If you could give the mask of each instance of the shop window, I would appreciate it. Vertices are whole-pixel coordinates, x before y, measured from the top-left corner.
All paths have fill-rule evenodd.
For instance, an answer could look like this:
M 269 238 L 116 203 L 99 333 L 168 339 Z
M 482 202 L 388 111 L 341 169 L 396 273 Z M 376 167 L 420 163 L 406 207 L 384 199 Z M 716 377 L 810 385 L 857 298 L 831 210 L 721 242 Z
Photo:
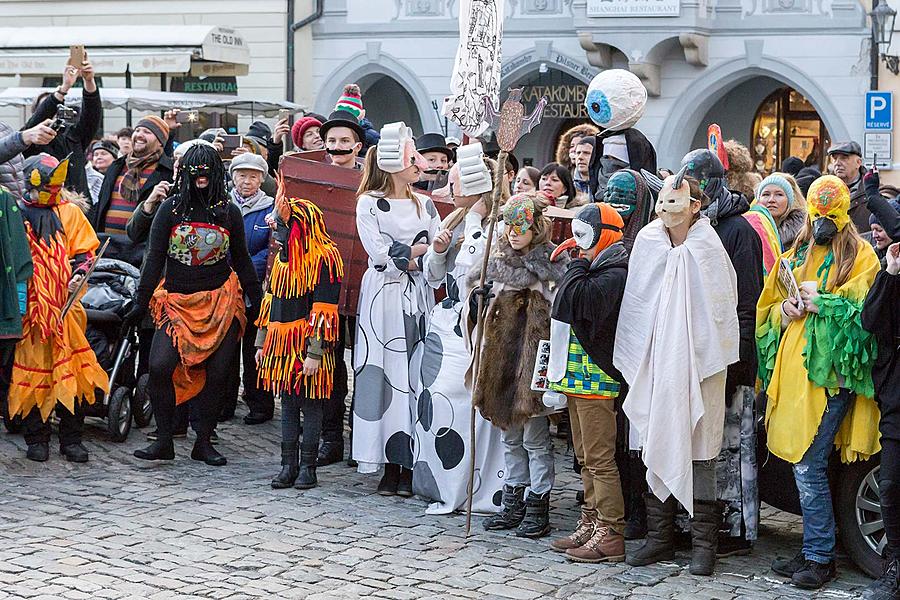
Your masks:
M 752 136 L 753 142 L 751 150 L 757 171 L 763 175 L 779 170 L 782 162 L 789 156 L 799 157 L 807 165 L 815 165 L 823 170 L 825 162 L 825 151 L 830 144 L 830 137 L 814 106 L 800 93 L 790 88 L 781 88 L 765 99 L 758 109 L 754 120 Z

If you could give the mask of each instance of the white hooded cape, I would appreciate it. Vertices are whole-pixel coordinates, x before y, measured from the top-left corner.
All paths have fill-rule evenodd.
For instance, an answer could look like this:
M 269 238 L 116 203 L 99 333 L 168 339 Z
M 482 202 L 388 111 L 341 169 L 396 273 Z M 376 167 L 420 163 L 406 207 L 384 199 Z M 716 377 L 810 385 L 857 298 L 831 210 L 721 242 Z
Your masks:
M 622 373 L 630 388 L 623 407 L 637 436 L 636 448 L 641 448 L 650 490 L 663 501 L 671 494 L 693 515 L 692 460 L 712 460 L 720 453 L 724 422 L 726 368 L 739 360 L 739 329 L 737 315 L 737 280 L 731 261 L 708 219 L 703 217 L 692 226 L 684 244 L 674 247 L 662 222 L 656 219 L 638 233 L 631 255 L 641 259 L 631 261 L 618 323 L 613 363 Z

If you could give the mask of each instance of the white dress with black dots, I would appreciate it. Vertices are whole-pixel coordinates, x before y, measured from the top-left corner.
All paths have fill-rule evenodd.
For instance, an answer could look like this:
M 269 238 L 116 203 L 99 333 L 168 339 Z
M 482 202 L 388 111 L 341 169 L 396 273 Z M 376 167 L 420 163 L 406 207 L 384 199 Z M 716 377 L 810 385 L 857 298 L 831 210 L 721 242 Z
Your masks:
M 437 232 L 440 218 L 431 198 L 417 194 L 419 205 L 408 198 L 393 199 L 373 194 L 360 195 L 356 209 L 356 224 L 359 237 L 368 255 L 369 267 L 362 278 L 353 361 L 354 373 L 353 447 L 352 454 L 362 473 L 373 473 L 386 462 L 412 469 L 414 452 L 413 436 L 417 399 L 421 390 L 420 369 L 424 338 L 429 315 L 434 303 L 434 290 L 427 284 L 421 269 L 423 258 L 417 260 L 418 270 L 408 271 L 412 246 L 419 243 L 431 244 Z
M 415 464 L 413 474 L 413 488 L 416 495 L 434 500 L 426 510 L 426 514 L 445 514 L 464 509 L 466 505 L 471 455 L 470 443 L 471 395 L 464 382 L 471 357 L 464 341 L 462 309 L 470 294 L 466 278 L 473 265 L 483 260 L 486 235 L 479 214 L 469 213 L 466 219 L 454 229 L 450 248 L 443 256 L 429 250 L 425 259 L 425 276 L 433 287 L 445 284 L 446 298 L 433 308 L 425 340 L 421 371 L 422 391 L 418 398 L 415 428 Z M 493 513 L 499 511 L 501 491 L 504 480 L 504 451 L 499 429 L 487 421 L 476 411 L 476 442 L 473 511 L 477 513 Z

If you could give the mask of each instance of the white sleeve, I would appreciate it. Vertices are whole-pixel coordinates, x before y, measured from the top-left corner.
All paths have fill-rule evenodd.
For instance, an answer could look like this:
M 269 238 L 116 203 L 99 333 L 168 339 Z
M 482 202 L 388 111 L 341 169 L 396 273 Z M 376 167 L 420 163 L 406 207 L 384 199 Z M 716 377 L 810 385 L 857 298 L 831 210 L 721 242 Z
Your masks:
M 365 194 L 359 197 L 356 208 L 356 221 L 357 233 L 370 260 L 372 265 L 377 271 L 395 275 L 407 270 L 411 250 L 410 246 L 396 242 L 391 242 L 381 233 L 377 218 L 376 200 L 371 196 Z

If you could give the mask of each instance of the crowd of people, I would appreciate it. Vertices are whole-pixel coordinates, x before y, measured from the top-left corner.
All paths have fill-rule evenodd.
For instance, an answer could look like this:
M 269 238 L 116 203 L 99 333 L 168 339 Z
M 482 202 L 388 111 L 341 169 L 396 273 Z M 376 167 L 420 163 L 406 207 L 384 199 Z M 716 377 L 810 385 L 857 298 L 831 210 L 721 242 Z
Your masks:
M 671 171 L 660 167 L 651 143 L 635 128 L 643 103 L 622 114 L 599 114 L 590 101 L 603 86 L 642 86 L 630 73 L 606 71 L 589 88 L 587 110 L 593 121 L 563 133 L 554 161 L 539 169 L 509 155 L 504 165 L 485 155 L 484 148 L 429 131 L 415 139 L 401 122 L 377 130 L 366 120 L 359 86 L 347 85 L 331 114 L 252 123 L 239 149 L 225 153 L 222 129 L 177 144 L 178 110 L 142 117 L 133 129 L 99 137 L 100 95 L 88 63 L 66 68 L 61 87 L 41 100 L 22 131 L 0 124 L 0 257 L 5 275 L 0 331 L 6 415 L 22 418 L 28 460 L 48 461 L 51 413 L 58 415 L 60 453 L 73 462 L 89 460 L 82 438 L 84 408 L 111 385 L 85 337 L 86 317 L 78 299 L 102 241 L 110 240 L 105 255 L 142 269 L 135 300 L 122 315 L 122 334 L 139 338 L 138 374 L 147 373 L 156 427 L 137 459 L 173 460 L 175 439 L 196 432 L 191 458 L 218 467 L 228 462 L 217 448 L 216 424 L 234 416 L 241 380 L 249 425 L 264 423 L 281 407 L 281 469 L 271 487 L 308 489 L 318 485 L 316 468 L 345 459 L 344 420 L 351 426 L 349 459 L 364 473 L 381 472 L 378 494 L 427 498 L 429 515 L 463 510 L 469 497 L 485 528 L 536 539 L 548 535 L 556 466 L 552 432 L 569 434 L 582 484 L 580 521 L 550 547 L 581 563 L 626 561 L 637 568 L 672 558 L 680 528 L 691 534 L 691 574 L 712 575 L 717 557 L 750 552 L 759 527 L 755 415 L 764 409 L 768 451 L 792 464 L 803 514 L 803 546 L 794 558 L 774 561 L 772 569 L 801 588 L 816 589 L 835 577 L 835 523 L 826 469 L 834 449 L 846 463 L 881 453 L 880 488 L 887 542 L 885 575 L 866 591 L 866 599 L 900 598 L 900 442 L 897 362 L 900 325 L 894 309 L 900 289 L 900 194 L 864 168 L 859 144 L 845 141 L 829 148 L 828 173 L 794 156 L 765 178 L 741 167 L 750 153 L 737 142 L 690 151 Z M 321 200 L 288 195 L 277 168 L 284 152 L 325 152 L 325 163 L 360 174 L 355 227 L 368 259 L 355 315 L 338 314 L 345 260 L 326 229 Z M 83 103 L 76 122 L 60 127 L 51 117 L 80 76 Z M 346 419 L 349 347 L 355 382 L 350 419 Z M 645 543 L 627 554 L 624 540 L 639 538 Z M 475 453 L 474 485 L 469 489 L 471 453 Z

